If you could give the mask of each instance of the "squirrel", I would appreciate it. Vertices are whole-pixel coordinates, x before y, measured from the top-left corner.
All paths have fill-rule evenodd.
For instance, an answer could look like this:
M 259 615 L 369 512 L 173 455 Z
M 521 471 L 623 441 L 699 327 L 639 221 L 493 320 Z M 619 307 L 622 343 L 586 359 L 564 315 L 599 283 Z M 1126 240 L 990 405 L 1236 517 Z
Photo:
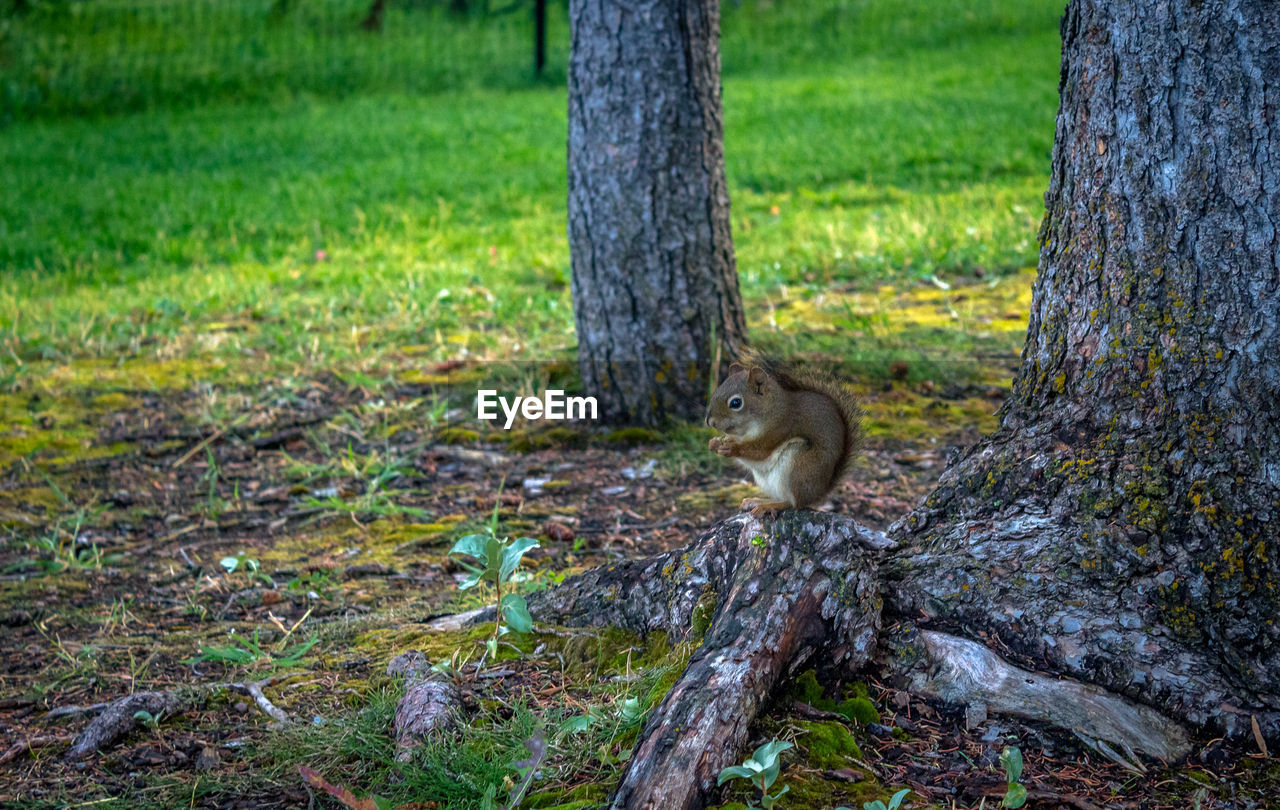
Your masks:
M 735 458 L 749 470 L 767 498 L 746 498 L 740 507 L 757 517 L 791 507 L 801 508 L 819 504 L 849 470 L 862 442 L 861 411 L 856 398 L 845 384 L 830 376 L 794 371 L 749 349 L 729 369 L 729 373 L 712 394 L 706 412 L 706 424 L 724 434 L 710 439 L 709 449 L 723 456 Z

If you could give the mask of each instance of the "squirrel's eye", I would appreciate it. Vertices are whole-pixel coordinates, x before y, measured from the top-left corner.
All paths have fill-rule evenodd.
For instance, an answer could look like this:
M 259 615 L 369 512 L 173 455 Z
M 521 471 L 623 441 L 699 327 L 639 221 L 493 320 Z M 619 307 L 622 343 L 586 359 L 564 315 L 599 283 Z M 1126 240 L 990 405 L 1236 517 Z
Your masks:
M 730 409 L 735 411 L 740 410 L 743 406 L 743 399 L 739 396 L 735 396 L 730 399 L 729 404 Z

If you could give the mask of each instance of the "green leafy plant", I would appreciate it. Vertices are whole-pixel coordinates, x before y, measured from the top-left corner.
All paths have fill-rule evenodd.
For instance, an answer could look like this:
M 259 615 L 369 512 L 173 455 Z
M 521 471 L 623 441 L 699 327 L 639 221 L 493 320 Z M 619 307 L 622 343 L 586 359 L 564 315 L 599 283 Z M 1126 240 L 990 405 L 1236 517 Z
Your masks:
M 158 734 L 159 724 L 164 715 L 163 711 L 153 715 L 153 714 L 145 710 L 139 710 L 133 714 L 134 719 L 139 721 L 154 732 Z
M 207 461 L 207 471 L 202 475 L 200 480 L 207 483 L 207 490 L 205 502 L 202 507 L 209 518 L 215 521 L 224 513 L 231 509 L 239 498 L 239 488 L 237 483 L 234 488 L 234 498 L 230 501 L 221 497 L 218 493 L 218 484 L 221 473 L 221 469 L 213 453 L 212 448 L 206 445 L 204 449 Z
M 274 583 L 270 576 L 261 571 L 258 559 L 248 557 L 246 552 L 241 551 L 237 555 L 224 557 L 220 561 L 220 565 L 226 572 L 229 577 L 239 571 L 243 571 L 249 579 L 250 583 L 259 582 L 270 588 L 274 588 Z
M 34 467 L 54 494 L 62 508 L 70 512 L 59 518 L 46 532 L 34 537 L 18 540 L 20 544 L 40 555 L 36 559 L 25 558 L 7 567 L 7 571 L 33 566 L 45 573 L 56 573 L 69 570 L 98 570 L 106 566 L 118 563 L 124 558 L 119 554 L 104 554 L 96 543 L 85 543 L 81 535 L 83 529 L 105 511 L 105 507 L 75 506 L 53 479 L 41 467 Z
M 496 655 L 499 638 L 512 630 L 525 634 L 532 630 L 533 624 L 524 596 L 512 591 L 502 593 L 527 551 L 539 547 L 537 540 L 527 537 L 497 537 L 498 511 L 501 500 L 500 487 L 492 516 L 485 533 L 468 535 L 460 538 L 450 550 L 450 554 L 464 555 L 473 558 L 478 564 L 458 561 L 470 573 L 458 588 L 467 590 L 483 582 L 491 582 L 495 590 L 495 621 L 494 634 L 485 644 L 491 658 Z
M 1013 746 L 1004 748 L 999 760 L 1005 772 L 1007 784 L 1007 790 L 1002 802 L 1002 806 L 1011 810 L 1022 807 L 1027 799 L 1027 791 L 1024 785 L 1020 782 L 1023 769 L 1023 759 L 1019 748 Z
M 319 570 L 312 570 L 297 575 L 287 582 L 286 587 L 287 591 L 304 593 L 313 592 L 326 599 L 332 592 L 335 587 L 335 583 L 330 572 Z
M 227 646 L 201 645 L 200 654 L 182 662 L 189 665 L 210 661 L 218 661 L 236 666 L 246 666 L 264 660 L 271 661 L 275 667 L 287 667 L 299 664 L 302 658 L 318 641 L 318 636 L 313 635 L 305 641 L 301 641 L 286 649 L 288 637 L 283 638 L 272 648 L 264 647 L 260 641 L 257 629 L 249 640 L 240 635 L 231 635 L 232 645 Z
M 892 795 L 887 805 L 883 800 L 876 800 L 872 802 L 867 802 L 863 804 L 863 810 L 898 810 L 906 796 L 911 792 L 909 788 L 905 788 L 898 791 Z M 848 808 L 844 808 L 840 810 L 848 810 Z
M 739 765 L 726 768 L 720 772 L 717 783 L 719 786 L 731 779 L 746 779 L 761 792 L 759 807 L 765 810 L 775 807 L 781 797 L 789 791 L 789 787 L 785 786 L 776 794 L 770 795 L 768 791 L 776 780 L 780 769 L 780 754 L 794 745 L 790 742 L 773 740 L 757 748 L 752 756 Z

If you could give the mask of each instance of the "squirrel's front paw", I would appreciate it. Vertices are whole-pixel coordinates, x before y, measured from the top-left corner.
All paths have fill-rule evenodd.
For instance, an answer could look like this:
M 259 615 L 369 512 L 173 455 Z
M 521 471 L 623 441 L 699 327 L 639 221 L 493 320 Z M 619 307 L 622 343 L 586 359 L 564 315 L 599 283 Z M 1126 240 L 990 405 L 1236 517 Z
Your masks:
M 711 439 L 708 445 L 709 449 L 718 454 L 724 456 L 732 456 L 736 454 L 739 446 L 737 442 L 726 436 L 718 436 Z
M 749 511 L 753 517 L 760 518 L 773 515 L 792 506 L 789 502 L 762 498 L 747 498 L 743 500 L 740 508 L 744 511 Z

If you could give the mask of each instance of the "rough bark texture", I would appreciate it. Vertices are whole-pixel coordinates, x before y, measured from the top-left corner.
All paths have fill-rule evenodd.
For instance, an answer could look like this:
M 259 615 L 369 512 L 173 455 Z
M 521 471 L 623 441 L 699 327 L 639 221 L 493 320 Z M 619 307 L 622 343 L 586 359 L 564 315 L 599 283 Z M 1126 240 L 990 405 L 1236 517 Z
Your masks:
M 134 715 L 140 711 L 145 711 L 156 717 L 169 717 L 186 711 L 194 705 L 203 702 L 205 694 L 196 692 L 185 694 L 177 692 L 138 692 L 116 701 L 90 722 L 86 728 L 77 736 L 64 758 L 70 761 L 84 759 L 134 730 L 140 724 Z
M 1120 762 L 1140 767 L 1141 755 L 1176 760 L 1190 752 L 1187 729 L 1159 711 L 1087 683 L 1041 675 L 1012 665 L 978 642 L 917 626 L 918 615 L 901 615 L 882 605 L 880 566 L 903 553 L 889 539 L 845 517 L 801 510 L 763 521 L 741 515 L 726 520 L 682 550 L 592 570 L 529 598 L 530 610 L 539 622 L 618 625 L 641 633 L 660 631 L 701 642 L 678 681 L 649 717 L 612 801 L 613 808 L 696 808 L 704 805 L 720 770 L 742 758 L 752 721 L 782 678 L 815 661 L 854 672 L 870 663 L 873 651 L 886 676 L 922 695 L 1052 724 L 1074 731 L 1085 743 Z M 895 632 L 880 638 L 881 621 L 892 621 Z M 475 611 L 467 618 L 483 622 L 487 615 Z
M 720 770 L 736 761 L 748 738 L 749 725 L 779 679 L 816 657 L 855 671 L 868 662 L 879 631 L 880 599 L 876 584 L 876 558 L 890 544 L 883 536 L 845 520 L 800 510 L 768 524 L 743 516 L 729 519 L 682 551 L 585 573 L 563 588 L 533 595 L 529 606 L 538 620 L 573 624 L 604 621 L 641 632 L 664 630 L 678 637 L 701 636 L 701 643 L 678 682 L 647 720 L 627 770 L 613 798 L 613 807 L 670 810 L 701 807 Z
M 570 11 L 572 40 L 569 69 L 569 228 L 573 293 L 582 377 L 588 393 L 597 397 L 605 419 L 653 424 L 667 417 L 698 418 L 718 358 L 730 358 L 741 345 L 745 330 L 731 238 L 722 141 L 718 0 L 571 0 Z
M 936 698 L 1058 724 L 1107 755 L 1141 768 L 1140 757 L 1182 758 L 1196 733 L 1246 738 L 1255 722 L 1267 741 L 1280 739 L 1280 371 L 1280 96 L 1280 16 L 1270 0 L 1176 0 L 1159 4 L 1077 0 L 1064 16 L 1060 110 L 1040 262 L 1024 359 L 998 430 L 950 464 L 934 493 L 889 531 L 893 546 L 840 517 L 788 511 L 776 524 L 734 517 L 683 551 L 588 573 L 530 602 L 538 620 L 615 623 L 640 631 L 698 627 L 699 610 L 710 614 L 709 629 L 688 670 L 649 720 L 613 801 L 616 808 L 700 807 L 716 768 L 741 755 L 747 727 L 779 676 L 826 650 L 855 668 L 877 647 L 876 662 L 891 679 Z
M 1280 728 L 1280 609 L 1280 219 L 1280 13 L 1266 0 L 1151 4 L 1081 0 L 1066 12 L 1059 114 L 1040 265 L 1023 364 L 999 430 L 947 471 L 935 493 L 898 528 L 917 553 L 892 567 L 894 609 L 993 635 L 1031 665 L 1072 674 L 1161 707 L 1172 715 L 1234 735 L 1248 729 L 1254 713 L 1273 736 Z

